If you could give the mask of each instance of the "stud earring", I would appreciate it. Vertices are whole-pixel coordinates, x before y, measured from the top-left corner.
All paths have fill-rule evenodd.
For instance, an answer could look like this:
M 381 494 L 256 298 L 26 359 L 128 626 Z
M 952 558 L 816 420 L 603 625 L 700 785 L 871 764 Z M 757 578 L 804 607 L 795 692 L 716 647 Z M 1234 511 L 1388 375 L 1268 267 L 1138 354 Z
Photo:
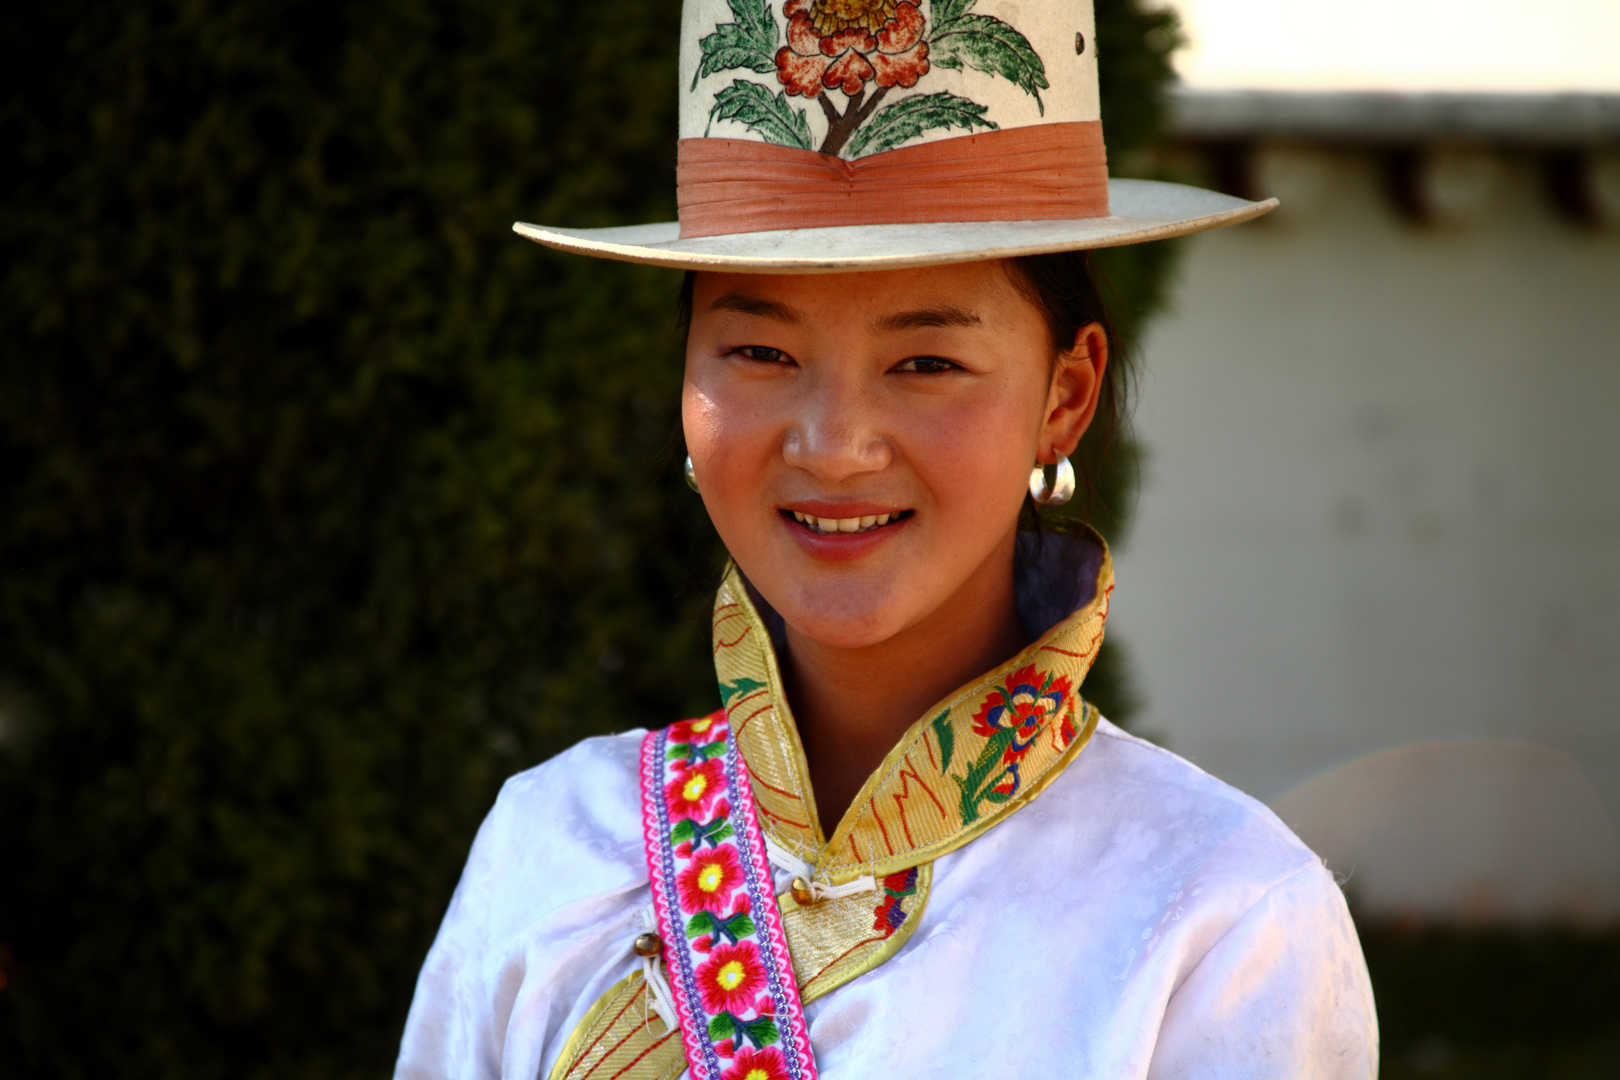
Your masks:
M 698 481 L 691 456 L 687 455 L 684 466 L 684 474 L 686 483 L 692 491 L 697 492 L 700 490 Z
M 1076 483 L 1075 472 L 1067 456 L 1059 454 L 1057 458 L 1055 478 L 1051 488 L 1047 486 L 1043 464 L 1037 462 L 1030 475 L 1029 484 L 1030 493 L 1035 502 L 1042 505 L 1061 505 L 1069 501 L 1075 491 Z

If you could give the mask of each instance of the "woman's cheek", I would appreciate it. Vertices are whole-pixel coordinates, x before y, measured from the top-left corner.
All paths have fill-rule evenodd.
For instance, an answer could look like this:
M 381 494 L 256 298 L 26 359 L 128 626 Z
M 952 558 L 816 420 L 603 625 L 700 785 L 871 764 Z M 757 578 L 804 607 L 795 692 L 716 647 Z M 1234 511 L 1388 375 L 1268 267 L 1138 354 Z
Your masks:
M 1033 438 L 1035 419 L 993 400 L 969 401 L 931 424 L 919 443 L 918 468 L 927 474 L 928 484 L 943 507 L 958 508 L 978 514 L 1019 502 L 1034 457 Z M 1029 438 L 1009 437 L 1009 432 L 1031 431 Z

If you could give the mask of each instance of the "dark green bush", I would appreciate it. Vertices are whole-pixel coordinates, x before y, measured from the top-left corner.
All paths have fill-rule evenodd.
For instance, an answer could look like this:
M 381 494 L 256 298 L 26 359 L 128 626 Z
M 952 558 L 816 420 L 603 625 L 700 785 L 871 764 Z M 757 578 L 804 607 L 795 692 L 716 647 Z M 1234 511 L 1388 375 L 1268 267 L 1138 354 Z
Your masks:
M 1405 926 L 1373 923 L 1359 928 L 1375 991 L 1382 1035 L 1382 1076 L 1389 1080 L 1608 1080 L 1620 1075 L 1620 934 L 1585 932 L 1555 927 L 1499 929 Z
M 587 734 L 670 720 L 715 704 L 704 638 L 716 543 L 676 473 L 677 349 L 670 336 L 673 274 L 557 256 L 511 236 L 514 218 L 592 226 L 672 216 L 676 0 L 391 0 L 387 3 L 238 0 L 66 2 L 18 8 L 5 22 L 0 185 L 0 949 L 0 1073 L 21 1077 L 377 1076 L 388 1069 L 415 975 L 478 822 L 502 779 Z M 1106 0 L 1099 17 L 1110 142 L 1117 151 L 1150 135 L 1167 66 L 1142 40 L 1164 20 Z M 1113 264 L 1133 311 L 1150 301 L 1160 255 L 1136 250 Z

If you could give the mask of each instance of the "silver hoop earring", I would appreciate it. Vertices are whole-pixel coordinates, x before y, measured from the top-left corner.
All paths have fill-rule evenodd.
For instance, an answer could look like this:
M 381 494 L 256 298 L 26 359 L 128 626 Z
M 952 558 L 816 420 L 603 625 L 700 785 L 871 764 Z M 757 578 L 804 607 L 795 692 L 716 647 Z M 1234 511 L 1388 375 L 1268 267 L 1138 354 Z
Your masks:
M 1068 457 L 1060 454 L 1057 461 L 1055 479 L 1052 486 L 1048 488 L 1045 477 L 1044 466 L 1038 462 L 1031 471 L 1029 482 L 1030 494 L 1036 503 L 1043 505 L 1061 505 L 1069 501 L 1074 493 L 1076 485 L 1076 476 Z
M 686 483 L 692 491 L 697 492 L 700 490 L 691 455 L 687 455 L 684 466 L 684 474 Z

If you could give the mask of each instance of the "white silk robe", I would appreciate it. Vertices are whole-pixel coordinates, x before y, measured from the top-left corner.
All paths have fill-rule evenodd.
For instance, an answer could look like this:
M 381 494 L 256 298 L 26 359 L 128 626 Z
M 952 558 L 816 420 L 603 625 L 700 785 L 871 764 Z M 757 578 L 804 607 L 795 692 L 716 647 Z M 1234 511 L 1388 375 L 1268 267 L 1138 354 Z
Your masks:
M 967 845 L 939 858 L 920 926 L 892 959 L 805 1007 L 817 1065 L 825 1080 L 863 1080 L 868 1077 L 1325 1078 L 1371 1080 L 1377 1073 L 1377 1033 L 1369 979 L 1343 896 L 1320 861 L 1262 805 L 1171 754 L 1103 722 L 1076 761 L 1028 806 Z M 544 1079 L 568 1035 L 603 991 L 639 966 L 631 948 L 649 901 L 637 782 L 638 732 L 589 740 L 508 782 L 477 838 L 464 874 L 420 977 L 395 1074 L 398 1080 Z
M 864 1080 L 875 1076 L 1152 1078 L 1152 1080 L 1373 1080 L 1379 1054 L 1372 988 L 1345 901 L 1323 864 L 1264 806 L 1167 751 L 1124 733 L 1073 696 L 1002 781 L 1024 792 L 984 802 L 982 791 L 950 773 L 974 753 L 995 761 L 1006 742 L 990 748 L 976 732 L 999 687 L 1030 677 L 1062 679 L 1076 694 L 1099 645 L 1114 577 L 1099 537 L 1020 541 L 1019 611 L 1034 640 L 1028 650 L 967 686 L 943 714 L 915 725 L 891 756 L 908 751 L 899 785 L 877 788 L 863 819 L 860 799 L 829 844 L 816 826 L 788 821 L 812 796 L 770 642 L 771 614 L 738 576 L 729 577 L 717 601 L 716 666 L 751 772 L 770 775 L 770 827 L 779 843 L 824 843 L 822 864 L 858 870 L 875 846 L 921 828 L 914 862 L 905 851 L 889 851 L 892 865 L 932 862 L 932 880 L 897 952 L 804 1008 L 819 1073 L 825 1080 Z M 644 929 L 651 898 L 642 840 L 636 732 L 590 740 L 508 781 L 482 829 L 420 976 L 395 1073 L 398 1080 L 548 1080 L 566 1041 L 607 989 L 640 968 L 631 943 Z M 929 796 L 944 815 L 925 828 L 929 806 L 915 799 L 885 830 L 881 810 L 932 784 Z M 951 818 L 955 792 L 981 791 L 967 817 Z

